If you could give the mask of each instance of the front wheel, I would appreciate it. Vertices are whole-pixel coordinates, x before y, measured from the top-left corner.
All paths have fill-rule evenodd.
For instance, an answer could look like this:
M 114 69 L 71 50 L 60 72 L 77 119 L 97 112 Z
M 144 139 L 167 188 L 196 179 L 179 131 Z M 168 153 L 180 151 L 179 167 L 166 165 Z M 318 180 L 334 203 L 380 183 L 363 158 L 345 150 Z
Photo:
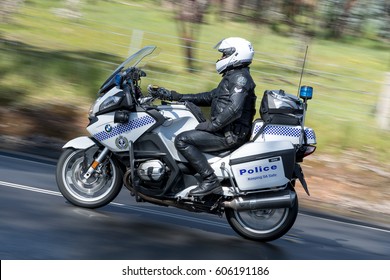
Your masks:
M 278 239 L 289 231 L 295 222 L 298 212 L 298 199 L 297 196 L 295 202 L 292 208 L 262 209 L 239 211 L 230 208 L 226 209 L 226 217 L 231 227 L 242 237 L 256 241 L 266 242 Z
M 87 179 L 86 180 L 83 176 L 94 159 L 95 153 L 91 152 L 91 150 L 82 150 L 69 148 L 62 153 L 57 164 L 56 173 L 56 179 L 58 187 L 63 196 L 71 203 L 77 206 L 88 208 L 94 208 L 101 207 L 108 204 L 117 196 L 121 189 L 122 185 L 122 175 L 121 171 L 110 157 L 107 157 L 98 167 L 94 174 Z

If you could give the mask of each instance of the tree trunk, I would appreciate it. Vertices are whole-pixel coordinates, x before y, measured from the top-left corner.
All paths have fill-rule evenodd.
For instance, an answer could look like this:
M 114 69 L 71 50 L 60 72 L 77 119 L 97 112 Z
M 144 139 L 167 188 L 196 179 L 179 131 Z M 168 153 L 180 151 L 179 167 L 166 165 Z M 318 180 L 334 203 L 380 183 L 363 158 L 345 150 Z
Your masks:
M 336 38 L 341 38 L 344 34 L 348 22 L 349 16 L 350 18 L 351 11 L 355 4 L 356 4 L 357 0 L 347 0 L 345 3 L 342 14 L 337 18 L 335 24 L 334 23 L 333 37 Z
M 204 14 L 209 4 L 209 0 L 182 0 L 179 2 L 175 3 L 175 18 L 177 23 L 178 31 L 180 37 L 183 42 L 185 55 L 186 56 L 187 70 L 191 72 L 195 71 L 194 58 L 194 54 L 195 44 L 200 27 L 200 25 L 203 21 Z

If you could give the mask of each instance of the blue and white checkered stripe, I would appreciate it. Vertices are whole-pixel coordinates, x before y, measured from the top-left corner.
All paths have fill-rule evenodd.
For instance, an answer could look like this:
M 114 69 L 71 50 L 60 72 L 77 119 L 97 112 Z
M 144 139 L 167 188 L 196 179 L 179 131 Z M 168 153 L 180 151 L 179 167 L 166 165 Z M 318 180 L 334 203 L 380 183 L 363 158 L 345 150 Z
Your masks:
M 263 133 L 269 135 L 285 136 L 290 137 L 300 137 L 301 133 L 301 128 L 299 127 L 281 126 L 271 125 L 267 125 Z M 307 139 L 315 140 L 316 138 L 314 130 L 307 128 L 306 127 L 305 131 Z M 263 125 L 257 125 L 254 130 L 254 134 L 255 134 L 259 131 L 262 126 Z
M 138 128 L 144 126 L 155 123 L 155 119 L 148 115 L 130 121 L 126 124 L 119 124 L 118 126 L 114 127 L 113 128 L 111 132 L 102 131 L 93 135 L 96 140 L 100 141 L 104 141 L 108 139 L 130 131 Z

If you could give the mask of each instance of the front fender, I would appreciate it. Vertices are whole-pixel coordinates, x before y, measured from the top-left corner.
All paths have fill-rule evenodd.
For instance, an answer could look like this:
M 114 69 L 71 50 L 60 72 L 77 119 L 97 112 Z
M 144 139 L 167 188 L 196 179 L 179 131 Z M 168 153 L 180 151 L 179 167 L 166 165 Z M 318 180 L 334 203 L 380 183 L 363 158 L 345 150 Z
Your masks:
M 83 149 L 81 150 L 87 149 L 97 144 L 89 137 L 85 136 L 81 136 L 73 139 L 69 141 L 62 147 L 63 149 L 68 148 Z

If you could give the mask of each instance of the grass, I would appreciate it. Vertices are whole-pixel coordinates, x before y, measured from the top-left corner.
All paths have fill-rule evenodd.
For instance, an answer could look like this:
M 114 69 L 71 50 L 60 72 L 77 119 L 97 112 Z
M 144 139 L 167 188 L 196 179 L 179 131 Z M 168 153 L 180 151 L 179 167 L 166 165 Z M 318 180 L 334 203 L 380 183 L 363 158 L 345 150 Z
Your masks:
M 385 72 L 389 71 L 390 49 L 389 44 L 367 39 L 347 39 L 338 42 L 315 38 L 311 40 L 300 37 L 275 34 L 265 26 L 257 26 L 243 22 L 220 22 L 212 12 L 206 16 L 205 23 L 198 30 L 199 36 L 195 51 L 198 71 L 191 73 L 187 72 L 176 24 L 170 10 L 158 7 L 153 1 L 84 1 L 79 8 L 84 17 L 77 19 L 66 19 L 55 14 L 56 9 L 64 8 L 64 1 L 29 0 L 12 22 L 0 26 L 2 41 L 0 51 L 2 59 L 0 63 L 0 103 L 9 106 L 43 106 L 47 103 L 62 103 L 87 108 L 95 97 L 96 91 L 109 72 L 128 55 L 135 29 L 143 31 L 142 45 L 155 44 L 162 48 L 161 55 L 147 67 L 149 74 L 144 87 L 149 83 L 156 83 L 181 92 L 196 92 L 205 91 L 215 87 L 220 78 L 215 71 L 215 61 L 218 54 L 211 48 L 222 38 L 232 36 L 244 37 L 252 42 L 257 52 L 251 70 L 257 84 L 258 106 L 264 89 L 281 89 L 296 94 L 305 47 L 309 44 L 308 55 L 303 83 L 314 86 L 314 98 L 309 105 L 307 124 L 316 130 L 320 153 L 336 153 L 350 149 L 358 150 L 379 161 L 390 163 L 390 131 L 378 130 L 375 116 L 378 97 L 383 88 Z

